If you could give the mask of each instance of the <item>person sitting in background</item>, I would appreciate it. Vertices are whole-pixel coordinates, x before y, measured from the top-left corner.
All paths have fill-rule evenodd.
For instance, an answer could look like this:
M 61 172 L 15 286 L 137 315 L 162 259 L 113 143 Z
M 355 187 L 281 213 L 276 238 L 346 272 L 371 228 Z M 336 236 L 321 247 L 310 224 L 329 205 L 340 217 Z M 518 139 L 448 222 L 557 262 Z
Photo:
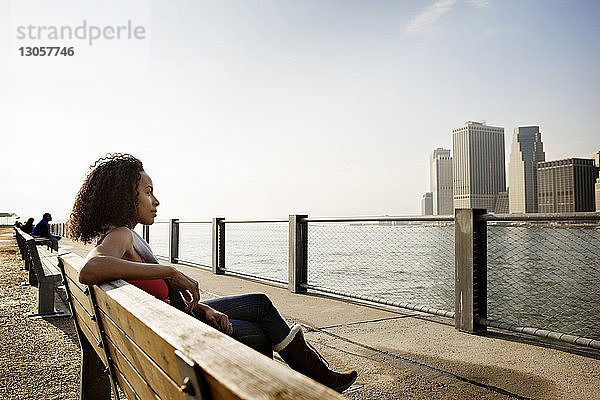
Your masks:
M 34 224 L 34 218 L 29 218 L 25 224 L 23 225 L 22 225 L 21 229 L 24 233 L 31 234 L 34 228 L 33 222 Z
M 17 219 L 14 225 L 16 228 L 21 229 L 23 225 L 23 224 Z
M 52 235 L 50 232 L 50 228 L 49 223 L 52 219 L 51 214 L 49 213 L 44 213 L 41 221 L 36 225 L 31 234 L 35 236 L 47 238 L 51 241 L 52 245 L 51 244 L 52 249 L 58 251 L 58 241 L 62 237 Z
M 80 283 L 92 285 L 115 279 L 124 279 L 148 293 L 209 325 L 271 358 L 276 350 L 290 367 L 339 392 L 348 388 L 357 378 L 357 371 L 334 372 L 316 351 L 305 340 L 300 325 L 289 326 L 266 295 L 258 293 L 225 297 L 201 301 L 198 282 L 172 266 L 159 264 L 149 245 L 133 229 L 139 224 L 150 225 L 154 223 L 159 202 L 155 196 L 152 180 L 143 168 L 142 162 L 129 154 L 110 154 L 95 163 L 80 189 L 75 201 L 69 223 L 70 238 L 89 243 L 97 238 L 96 246 L 87 256 L 79 275 Z

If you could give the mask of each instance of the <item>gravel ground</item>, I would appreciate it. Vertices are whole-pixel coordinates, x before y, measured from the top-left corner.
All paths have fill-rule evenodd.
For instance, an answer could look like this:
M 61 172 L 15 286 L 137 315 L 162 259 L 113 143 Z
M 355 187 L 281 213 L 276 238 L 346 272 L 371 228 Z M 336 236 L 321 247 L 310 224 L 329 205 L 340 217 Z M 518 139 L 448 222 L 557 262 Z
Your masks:
M 16 241 L 12 236 L 12 228 L 0 228 L 0 399 L 74 399 L 78 398 L 79 346 L 73 321 L 69 318 L 41 319 L 29 319 L 26 314 L 37 311 L 37 289 L 33 287 L 21 286 L 20 283 L 27 280 L 27 271 L 21 270 L 24 264 L 19 255 Z

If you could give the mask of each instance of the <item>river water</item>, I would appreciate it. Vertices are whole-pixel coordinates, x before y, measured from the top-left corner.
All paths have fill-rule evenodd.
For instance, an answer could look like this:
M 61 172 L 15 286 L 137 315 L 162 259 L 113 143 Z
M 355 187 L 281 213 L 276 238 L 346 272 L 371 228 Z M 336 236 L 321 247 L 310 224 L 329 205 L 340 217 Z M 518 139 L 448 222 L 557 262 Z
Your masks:
M 489 225 L 488 230 L 488 319 L 537 327 L 600 340 L 600 229 L 592 227 L 573 227 L 541 225 L 511 226 Z M 454 227 L 453 223 L 438 225 L 402 225 L 388 226 L 369 224 L 325 223 L 309 223 L 308 270 L 308 284 L 319 287 L 400 302 L 408 302 L 450 311 L 454 311 Z M 287 282 L 288 273 L 288 223 L 262 223 L 258 224 L 226 224 L 226 270 Z M 211 224 L 180 223 L 180 259 L 211 266 Z M 168 255 L 168 223 L 157 223 L 151 227 L 150 244 L 158 255 Z

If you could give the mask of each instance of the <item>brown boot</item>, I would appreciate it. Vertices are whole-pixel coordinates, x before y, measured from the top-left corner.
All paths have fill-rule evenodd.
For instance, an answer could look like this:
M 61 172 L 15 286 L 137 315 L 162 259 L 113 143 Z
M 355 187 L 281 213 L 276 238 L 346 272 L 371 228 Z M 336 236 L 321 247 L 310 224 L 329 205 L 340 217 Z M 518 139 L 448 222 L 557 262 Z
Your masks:
M 316 350 L 306 342 L 300 325 L 294 325 L 288 337 L 274 348 L 291 368 L 340 393 L 352 385 L 357 377 L 357 372 L 353 370 L 341 373 L 334 372 L 328 368 L 328 364 Z

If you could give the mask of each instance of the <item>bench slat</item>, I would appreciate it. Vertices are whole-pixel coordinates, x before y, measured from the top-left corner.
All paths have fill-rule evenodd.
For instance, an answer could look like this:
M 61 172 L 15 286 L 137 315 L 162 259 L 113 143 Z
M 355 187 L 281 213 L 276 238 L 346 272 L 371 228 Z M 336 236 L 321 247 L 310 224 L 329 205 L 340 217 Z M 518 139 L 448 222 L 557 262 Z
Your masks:
M 64 283 L 68 285 L 71 296 L 75 298 L 76 302 L 77 300 L 81 306 L 86 309 L 88 316 L 92 316 L 94 313 L 89 297 L 82 291 L 80 287 L 72 282 L 72 278 L 67 275 L 67 278 Z
M 142 377 L 133 367 L 128 361 L 123 354 L 116 349 L 114 344 L 109 340 L 109 345 L 108 347 L 116 367 L 127 380 L 131 388 L 140 398 L 147 399 L 167 400 L 186 399 L 178 394 L 174 395 L 177 397 L 166 397 L 158 395 L 153 389 L 154 382 L 147 382 Z
M 42 268 L 44 274 L 47 279 L 56 279 L 56 280 L 60 279 L 60 272 L 58 269 L 58 261 L 57 257 L 49 258 L 51 257 L 40 258 Z
M 29 268 L 35 273 L 36 277 L 36 282 L 44 278 L 43 270 L 37 249 L 37 247 L 33 241 L 27 241 L 28 250 Z
M 116 365 L 114 367 L 115 375 L 117 382 L 119 386 L 125 394 L 128 400 L 141 400 L 141 399 L 132 387 L 129 382 L 118 368 Z M 156 399 L 156 397 L 150 397 L 152 398 Z
M 59 256 L 63 263 L 63 267 L 67 276 L 69 276 L 73 285 L 77 286 L 81 292 L 85 292 L 87 288 L 87 285 L 81 284 L 79 281 L 79 272 L 83 265 L 82 266 L 83 259 L 76 254 L 72 253 L 67 254 Z
M 115 360 L 119 359 L 121 363 L 127 363 L 130 371 L 126 371 L 126 367 L 118 366 L 121 370 L 127 372 L 126 375 L 130 381 L 129 374 L 132 372 L 139 377 L 140 373 L 149 384 L 154 392 L 163 399 L 180 399 L 185 400 L 185 396 L 179 389 L 179 383 L 174 382 L 153 360 L 118 327 L 116 326 L 114 322 L 101 311 L 101 318 L 106 335 L 112 345 L 111 356 Z M 139 393 L 138 385 L 133 385 Z
M 75 301 L 72 303 L 73 311 L 76 316 L 78 324 L 81 330 L 88 340 L 96 352 L 101 358 L 106 365 L 106 360 L 104 354 L 102 350 L 98 345 L 100 341 L 97 332 L 97 328 L 95 324 L 88 315 L 83 309 L 80 304 Z
M 92 344 L 97 344 L 99 340 L 97 323 L 91 320 L 91 318 L 94 314 L 89 297 L 83 291 L 80 283 L 73 280 L 73 277 L 79 275 L 74 273 L 75 271 L 70 264 L 68 264 L 63 258 L 63 266 L 66 276 L 64 280 L 69 292 L 71 296 L 71 305 L 74 309 L 74 313 L 79 316 L 78 321 L 82 325 L 91 333 L 93 337 L 89 339 Z M 80 329 L 84 330 L 83 326 Z

